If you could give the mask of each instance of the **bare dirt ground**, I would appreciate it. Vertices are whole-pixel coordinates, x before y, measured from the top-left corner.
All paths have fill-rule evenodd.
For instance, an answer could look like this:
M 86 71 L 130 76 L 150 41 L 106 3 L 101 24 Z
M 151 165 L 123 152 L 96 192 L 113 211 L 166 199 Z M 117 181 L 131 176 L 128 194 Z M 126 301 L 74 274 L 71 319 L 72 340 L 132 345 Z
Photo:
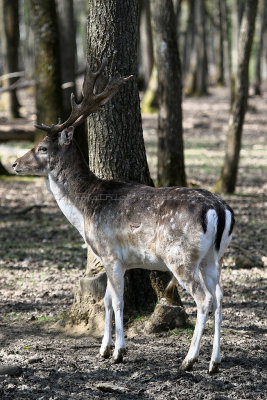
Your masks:
M 218 399 L 266 399 L 266 273 L 264 269 L 266 265 L 266 160 L 267 152 L 266 133 L 267 119 L 266 106 L 267 92 L 262 99 L 250 98 L 250 105 L 246 120 L 237 191 L 234 196 L 224 196 L 235 210 L 237 222 L 232 245 L 225 259 L 222 274 L 224 298 L 222 341 L 222 364 L 220 372 L 214 376 L 207 375 L 208 363 L 211 351 L 213 326 L 211 317 L 204 334 L 199 361 L 192 372 L 181 372 L 178 367 L 187 351 L 192 334 L 192 326 L 158 335 L 127 337 L 128 352 L 123 363 L 115 365 L 109 360 L 103 360 L 97 357 L 101 339 L 86 336 L 76 337 L 64 334 L 55 327 L 62 314 L 70 307 L 79 279 L 83 274 L 87 255 L 78 234 L 65 220 L 45 186 L 45 178 L 8 178 L 0 180 L 0 369 L 4 365 L 18 366 L 17 376 L 0 375 L 0 399 L 54 400 L 73 399 L 163 399 Z M 213 89 L 210 96 L 199 99 L 184 99 L 184 120 L 187 174 L 189 182 L 211 189 L 218 177 L 223 157 L 228 114 L 228 100 L 226 90 Z M 145 139 L 151 172 L 155 179 L 156 163 L 155 131 L 156 121 L 154 116 L 144 116 Z M 26 149 L 18 149 L 16 144 L 0 145 L 0 154 L 5 162 L 12 162 L 16 154 L 22 154 Z M 190 322 L 194 324 L 195 310 L 193 302 L 185 292 L 180 291 Z M 139 316 L 137 324 L 146 318 Z

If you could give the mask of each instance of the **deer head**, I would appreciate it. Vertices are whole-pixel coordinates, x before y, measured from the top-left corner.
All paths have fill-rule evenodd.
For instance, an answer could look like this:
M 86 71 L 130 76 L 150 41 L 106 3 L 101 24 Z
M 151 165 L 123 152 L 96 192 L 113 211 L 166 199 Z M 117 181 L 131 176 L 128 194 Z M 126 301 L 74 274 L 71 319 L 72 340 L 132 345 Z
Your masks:
M 23 156 L 15 161 L 13 168 L 17 174 L 25 174 L 46 175 L 52 167 L 53 160 L 57 157 L 63 156 L 73 143 L 73 138 L 74 128 L 78 126 L 92 113 L 97 111 L 112 98 L 122 85 L 131 79 L 132 75 L 125 78 L 117 74 L 108 81 L 103 75 L 103 71 L 106 65 L 106 58 L 101 64 L 99 60 L 95 59 L 97 66 L 96 71 L 92 71 L 91 65 L 87 63 L 85 75 L 82 90 L 82 99 L 80 103 L 76 102 L 73 92 L 70 99 L 72 110 L 70 116 L 62 123 L 55 124 L 48 126 L 43 124 L 39 125 L 34 125 L 39 129 L 45 131 L 46 135 L 44 139 L 32 149 Z

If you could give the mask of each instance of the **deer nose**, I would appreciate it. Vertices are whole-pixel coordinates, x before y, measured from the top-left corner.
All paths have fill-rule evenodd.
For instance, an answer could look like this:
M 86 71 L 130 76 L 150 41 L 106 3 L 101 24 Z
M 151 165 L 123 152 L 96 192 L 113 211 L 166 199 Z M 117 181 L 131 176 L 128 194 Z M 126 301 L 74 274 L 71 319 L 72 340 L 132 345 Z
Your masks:
M 12 167 L 15 168 L 17 166 L 17 162 L 13 163 Z

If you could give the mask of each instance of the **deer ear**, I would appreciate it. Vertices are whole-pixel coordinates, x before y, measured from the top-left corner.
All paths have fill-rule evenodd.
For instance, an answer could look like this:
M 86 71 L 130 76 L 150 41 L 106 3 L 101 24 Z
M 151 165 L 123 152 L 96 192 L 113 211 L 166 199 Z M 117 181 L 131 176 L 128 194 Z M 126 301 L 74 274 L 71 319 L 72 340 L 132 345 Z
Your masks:
M 75 127 L 71 126 L 65 129 L 60 133 L 59 142 L 60 145 L 69 145 L 72 141 L 74 132 L 74 128 Z

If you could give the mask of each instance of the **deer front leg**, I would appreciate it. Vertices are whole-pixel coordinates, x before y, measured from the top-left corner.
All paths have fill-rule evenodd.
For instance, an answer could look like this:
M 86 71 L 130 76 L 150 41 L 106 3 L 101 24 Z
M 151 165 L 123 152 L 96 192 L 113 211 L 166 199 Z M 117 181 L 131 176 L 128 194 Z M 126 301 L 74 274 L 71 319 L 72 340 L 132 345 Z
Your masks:
M 123 356 L 125 353 L 125 345 L 123 325 L 123 309 L 124 303 L 123 299 L 124 289 L 124 272 L 121 263 L 118 261 L 116 261 L 113 267 L 107 269 L 108 282 L 109 292 L 111 296 L 112 302 L 112 306 L 114 311 L 115 317 L 115 332 L 116 336 L 115 343 L 115 348 L 113 354 L 113 358 L 115 363 L 123 362 Z
M 108 279 L 107 284 L 107 286 L 105 295 L 104 299 L 105 313 L 105 329 L 101 347 L 100 350 L 100 355 L 105 358 L 109 357 L 111 353 L 112 339 L 112 320 L 113 312 L 112 303 L 112 299 L 110 291 L 110 284 Z

